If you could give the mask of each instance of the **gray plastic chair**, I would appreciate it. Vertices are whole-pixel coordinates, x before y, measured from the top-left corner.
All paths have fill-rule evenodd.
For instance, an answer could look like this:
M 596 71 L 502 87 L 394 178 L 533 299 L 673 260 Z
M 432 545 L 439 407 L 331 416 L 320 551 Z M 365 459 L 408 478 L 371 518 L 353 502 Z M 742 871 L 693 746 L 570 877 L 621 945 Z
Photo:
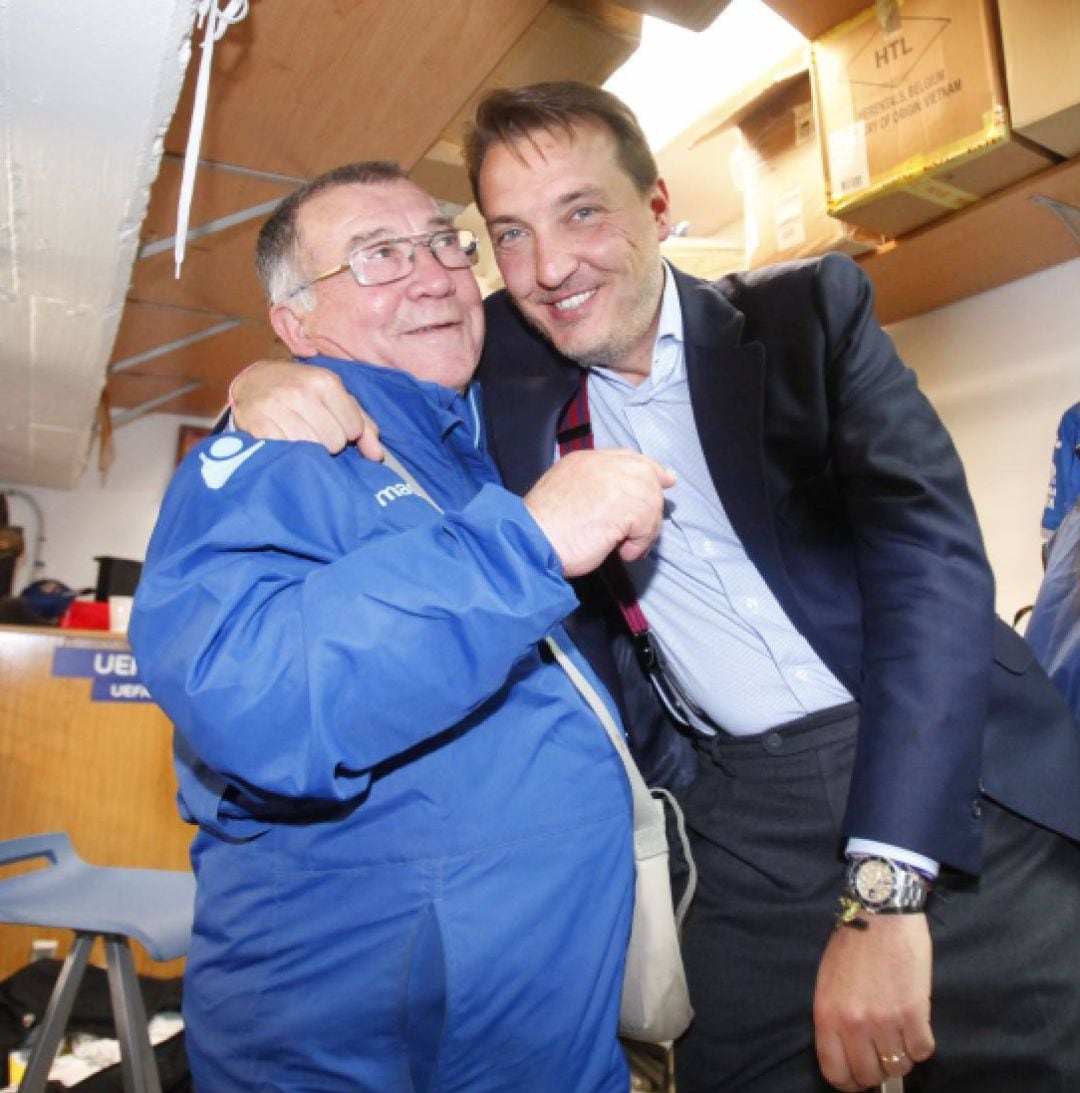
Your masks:
M 0 866 L 42 858 L 48 865 L 16 876 L 0 877 L 0 923 L 71 929 L 76 937 L 60 972 L 19 1089 L 20 1093 L 43 1093 L 96 937 L 104 940 L 110 996 L 121 1050 L 121 1070 L 125 1093 L 160 1093 L 160 1082 L 147 1028 L 147 1021 L 128 938 L 138 939 L 156 961 L 167 961 L 186 955 L 191 933 L 195 886 L 194 876 L 188 872 L 92 866 L 78 857 L 65 833 L 52 833 L 0 841 Z

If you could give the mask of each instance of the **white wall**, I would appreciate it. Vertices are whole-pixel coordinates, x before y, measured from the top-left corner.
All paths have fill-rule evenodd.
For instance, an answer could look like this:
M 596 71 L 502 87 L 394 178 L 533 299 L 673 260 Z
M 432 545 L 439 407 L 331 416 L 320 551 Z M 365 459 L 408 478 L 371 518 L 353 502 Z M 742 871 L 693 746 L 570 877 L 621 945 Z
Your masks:
M 1063 410 L 1080 399 L 1080 259 L 1023 280 L 889 328 L 901 356 L 917 371 L 922 386 L 946 422 L 963 458 L 997 580 L 999 612 L 1010 621 L 1017 608 L 1031 603 L 1041 575 L 1039 526 L 1050 470 L 1050 455 L 1056 426 Z M 116 460 L 103 487 L 96 469 L 96 450 L 76 489 L 69 491 L 19 487 L 35 497 L 45 512 L 47 540 L 38 576 L 52 576 L 72 586 L 94 585 L 96 578 L 95 554 L 141 559 L 173 464 L 179 424 L 187 419 L 169 415 L 151 415 L 115 431 Z M 16 497 L 10 501 L 12 520 L 32 534 L 33 518 L 29 508 Z M 16 576 L 17 590 L 30 580 L 24 563 Z
M 1018 608 L 1031 604 L 1042 574 L 1039 529 L 1051 468 L 1051 454 L 1057 425 L 1064 410 L 1080 399 L 1080 263 L 1079 259 L 889 328 L 901 356 L 916 370 L 922 387 L 948 426 L 963 460 L 998 586 L 997 610 L 1009 622 Z
M 174 467 L 179 427 L 182 422 L 206 426 L 213 423 L 169 414 L 151 414 L 114 430 L 115 459 L 103 483 L 98 471 L 96 440 L 81 479 L 73 490 L 0 485 L 0 490 L 8 494 L 11 523 L 23 527 L 28 546 L 16 572 L 14 585 L 16 593 L 32 580 L 29 570 L 31 540 L 37 533 L 36 518 L 31 505 L 8 490 L 29 494 L 43 510 L 46 538 L 36 576 L 55 578 L 74 588 L 94 587 L 97 577 L 96 555 L 143 560 L 165 487 Z

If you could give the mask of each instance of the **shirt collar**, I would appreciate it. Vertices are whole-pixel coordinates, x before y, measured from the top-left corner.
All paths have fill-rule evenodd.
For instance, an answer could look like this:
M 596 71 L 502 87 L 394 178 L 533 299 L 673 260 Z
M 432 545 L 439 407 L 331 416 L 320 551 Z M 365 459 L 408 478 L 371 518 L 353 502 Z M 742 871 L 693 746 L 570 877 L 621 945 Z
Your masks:
M 664 272 L 664 284 L 656 343 L 658 344 L 666 338 L 670 338 L 682 344 L 684 340 L 684 323 L 677 288 L 672 271 L 667 262 L 663 260 Z
M 422 412 L 429 414 L 443 438 L 454 428 L 464 424 L 476 448 L 484 447 L 478 384 L 472 381 L 465 395 L 431 381 L 420 380 L 400 369 L 322 355 L 299 359 L 301 363 L 314 364 L 335 372 L 342 380 L 346 387 L 379 424 L 381 437 L 389 440 L 400 420 L 409 427 L 410 419 Z
M 672 381 L 678 381 L 685 376 L 684 327 L 681 305 L 675 280 L 668 262 L 662 260 L 664 277 L 657 331 L 653 347 L 650 376 L 635 389 L 618 370 L 597 366 L 593 367 L 590 372 L 619 388 L 633 389 L 639 395 L 645 395 Z
M 654 390 L 667 382 L 680 380 L 685 372 L 684 333 L 683 317 L 677 287 L 670 267 L 664 262 L 664 282 L 657 334 L 654 345 L 652 367 L 650 377 Z

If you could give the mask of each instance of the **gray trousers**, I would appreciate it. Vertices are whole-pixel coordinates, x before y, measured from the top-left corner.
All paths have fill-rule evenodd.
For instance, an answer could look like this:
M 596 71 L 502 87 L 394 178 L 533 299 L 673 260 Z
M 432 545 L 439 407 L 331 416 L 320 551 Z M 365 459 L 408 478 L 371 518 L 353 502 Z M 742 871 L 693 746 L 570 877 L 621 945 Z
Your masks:
M 833 926 L 843 867 L 842 823 L 858 728 L 856 707 L 845 707 L 751 738 L 721 737 L 700 747 L 698 776 L 684 797 L 683 806 L 699 871 L 698 889 L 682 938 L 696 1022 L 676 1047 L 677 1093 L 822 1093 L 831 1089 L 821 1076 L 814 1051 L 812 1004 L 817 967 Z M 984 871 L 978 880 L 943 871 L 929 909 L 934 960 L 931 1018 L 937 1053 L 905 1080 L 905 1093 L 1072 1093 L 1080 1092 L 1080 847 L 984 799 Z

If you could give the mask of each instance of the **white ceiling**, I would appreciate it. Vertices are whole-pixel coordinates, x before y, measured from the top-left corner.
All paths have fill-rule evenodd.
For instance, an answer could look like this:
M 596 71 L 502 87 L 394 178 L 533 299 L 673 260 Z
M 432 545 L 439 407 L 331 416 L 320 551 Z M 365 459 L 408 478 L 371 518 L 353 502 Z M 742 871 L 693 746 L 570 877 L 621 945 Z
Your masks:
M 0 482 L 66 487 L 76 482 L 85 461 L 91 429 L 133 264 L 152 183 L 158 171 L 164 133 L 173 112 L 187 64 L 195 0 L 0 0 L 0 463 Z

